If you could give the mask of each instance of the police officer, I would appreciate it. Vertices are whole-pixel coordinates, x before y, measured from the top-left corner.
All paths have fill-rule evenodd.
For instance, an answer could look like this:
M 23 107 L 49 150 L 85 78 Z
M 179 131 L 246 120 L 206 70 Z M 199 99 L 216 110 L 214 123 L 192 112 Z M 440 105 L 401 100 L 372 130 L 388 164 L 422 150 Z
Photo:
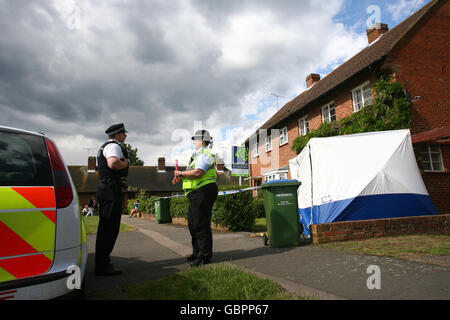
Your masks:
M 186 171 L 175 171 L 174 176 L 173 183 L 178 182 L 180 177 L 182 180 L 183 189 L 189 200 L 188 217 L 188 225 L 192 240 L 193 254 L 187 258 L 193 268 L 211 262 L 213 241 L 212 238 L 211 223 L 212 207 L 218 196 L 218 188 L 216 182 L 217 175 L 216 170 L 215 157 L 208 148 L 212 139 L 208 131 L 204 130 L 198 130 L 192 138 L 194 143 L 195 151 L 190 160 Z
M 122 123 L 110 126 L 105 132 L 110 139 L 100 147 L 97 157 L 98 161 L 99 180 L 98 187 L 97 196 L 99 204 L 99 222 L 96 241 L 95 264 L 95 271 L 96 275 L 108 276 L 121 274 L 121 271 L 114 268 L 110 260 L 110 255 L 114 247 L 119 231 L 122 209 L 122 194 L 123 190 L 127 185 L 126 181 L 130 162 L 128 154 L 124 142 L 127 136 L 124 124 Z

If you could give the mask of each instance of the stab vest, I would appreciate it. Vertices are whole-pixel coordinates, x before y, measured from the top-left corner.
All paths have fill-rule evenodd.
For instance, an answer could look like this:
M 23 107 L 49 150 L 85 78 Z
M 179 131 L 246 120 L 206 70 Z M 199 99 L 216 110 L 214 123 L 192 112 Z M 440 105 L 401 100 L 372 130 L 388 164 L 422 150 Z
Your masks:
M 125 158 L 129 158 L 128 152 L 124 146 L 116 141 L 108 141 L 102 145 L 99 150 L 97 155 L 99 178 L 101 180 L 106 178 L 117 179 L 128 176 L 128 172 L 129 166 L 121 170 L 113 170 L 109 168 L 107 164 L 107 160 L 103 154 L 103 149 L 104 151 L 105 146 L 111 143 L 115 143 L 119 145 Z M 119 160 L 124 160 L 123 158 Z
M 182 186 L 184 191 L 186 195 L 191 192 L 200 188 L 201 187 L 211 183 L 216 183 L 217 175 L 215 165 L 215 158 L 213 154 L 207 149 L 203 149 L 196 154 L 197 155 L 191 157 L 190 161 L 186 170 L 191 170 L 195 169 L 195 164 L 197 159 L 199 155 L 203 153 L 207 155 L 210 159 L 210 165 L 207 171 L 200 177 L 195 179 L 187 178 L 182 177 L 183 184 Z

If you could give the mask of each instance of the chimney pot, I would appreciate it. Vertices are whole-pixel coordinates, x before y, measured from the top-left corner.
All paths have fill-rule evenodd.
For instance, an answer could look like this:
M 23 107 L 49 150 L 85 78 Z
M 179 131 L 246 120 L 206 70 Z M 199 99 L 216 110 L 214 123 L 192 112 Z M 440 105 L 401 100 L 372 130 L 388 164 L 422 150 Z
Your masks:
M 165 171 L 165 159 L 164 157 L 160 157 L 159 159 L 158 157 L 158 170 L 161 171 Z
M 89 157 L 88 158 L 88 172 L 95 172 L 96 170 L 96 157 L 92 156 L 91 156 Z
M 312 85 L 320 80 L 320 76 L 319 74 L 311 73 L 306 78 L 306 82 L 307 88 L 310 88 Z
M 387 24 L 380 23 L 376 23 L 370 28 L 366 31 L 368 39 L 368 43 L 370 44 L 376 40 L 383 34 L 389 31 L 388 26 Z

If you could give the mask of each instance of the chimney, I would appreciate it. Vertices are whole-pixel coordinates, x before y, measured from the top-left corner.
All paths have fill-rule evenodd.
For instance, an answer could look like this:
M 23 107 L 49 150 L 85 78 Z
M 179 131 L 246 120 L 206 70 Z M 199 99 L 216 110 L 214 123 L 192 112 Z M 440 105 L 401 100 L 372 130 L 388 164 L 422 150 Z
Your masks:
M 159 159 L 158 157 L 158 171 L 165 171 L 165 159 L 164 157 L 160 157 Z
M 218 157 L 216 160 L 216 168 L 218 172 L 223 172 L 224 170 L 224 163 L 223 159 L 222 159 Z
M 387 24 L 379 23 L 375 23 L 371 28 L 367 29 L 368 44 L 369 43 L 370 44 L 376 40 L 383 34 L 387 32 L 388 32 L 388 26 Z
M 312 85 L 320 80 L 320 75 L 318 74 L 310 73 L 306 78 L 306 82 L 307 88 L 310 88 Z
M 96 170 L 96 157 L 92 156 L 91 156 L 89 157 L 88 158 L 88 172 L 95 172 Z

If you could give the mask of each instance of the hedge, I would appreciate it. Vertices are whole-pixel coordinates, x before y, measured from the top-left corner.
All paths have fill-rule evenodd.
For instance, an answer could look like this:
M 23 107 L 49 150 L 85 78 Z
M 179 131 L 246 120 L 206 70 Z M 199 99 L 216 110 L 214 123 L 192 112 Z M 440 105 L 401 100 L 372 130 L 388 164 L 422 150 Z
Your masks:
M 213 207 L 212 214 L 212 222 L 225 227 L 232 231 L 250 231 L 254 223 L 256 217 L 264 217 L 264 204 L 262 199 L 253 198 L 251 191 L 237 193 L 223 196 L 219 196 Z M 187 218 L 189 203 L 188 197 L 179 197 L 175 198 L 171 198 L 169 208 L 171 217 L 176 218 Z M 157 197 L 150 197 L 148 200 L 141 196 L 140 203 L 140 211 L 147 213 L 154 213 L 154 207 L 153 200 Z M 218 187 L 220 191 L 242 189 L 249 186 L 232 186 L 227 185 Z M 131 210 L 136 199 L 130 199 L 128 202 L 128 207 L 131 212 Z
M 157 198 L 156 196 L 152 196 L 148 197 L 145 192 L 145 190 L 140 190 L 140 191 L 135 199 L 129 199 L 127 205 L 128 212 L 129 214 L 134 207 L 135 200 L 139 200 L 139 205 L 138 209 L 140 212 L 147 213 L 152 213 L 152 215 L 155 211 L 154 202 L 153 200 Z

